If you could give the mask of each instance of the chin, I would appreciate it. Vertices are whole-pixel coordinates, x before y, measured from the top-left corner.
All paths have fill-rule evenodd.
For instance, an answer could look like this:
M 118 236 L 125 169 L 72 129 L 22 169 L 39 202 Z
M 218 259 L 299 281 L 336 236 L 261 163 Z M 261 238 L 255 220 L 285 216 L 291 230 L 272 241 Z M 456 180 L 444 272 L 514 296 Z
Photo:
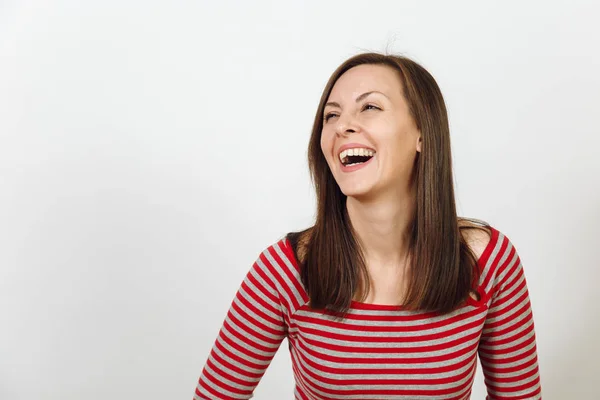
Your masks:
M 360 186 L 356 185 L 348 185 L 344 187 L 340 186 L 340 188 L 343 194 L 348 197 L 360 198 L 362 197 L 369 196 L 372 192 L 371 187 Z

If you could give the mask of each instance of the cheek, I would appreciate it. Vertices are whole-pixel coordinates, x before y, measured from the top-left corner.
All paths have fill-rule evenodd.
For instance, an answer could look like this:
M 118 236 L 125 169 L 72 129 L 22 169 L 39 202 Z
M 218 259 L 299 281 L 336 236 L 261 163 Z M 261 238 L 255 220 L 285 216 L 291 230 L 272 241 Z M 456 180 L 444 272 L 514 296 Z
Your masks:
M 396 134 L 382 137 L 379 144 L 384 149 L 382 154 L 386 164 L 393 170 L 405 170 L 413 162 L 412 157 L 414 157 L 416 150 L 415 146 L 410 137 L 406 132 L 394 133 Z
M 330 158 L 331 150 L 333 145 L 331 135 L 329 135 L 324 129 L 321 134 L 320 145 L 321 145 L 321 149 L 326 158 Z
M 320 145 L 321 143 L 321 150 L 326 162 L 331 170 L 333 171 L 336 163 L 335 157 L 333 154 L 333 149 L 335 142 L 335 134 L 330 133 L 323 129 L 321 136 Z

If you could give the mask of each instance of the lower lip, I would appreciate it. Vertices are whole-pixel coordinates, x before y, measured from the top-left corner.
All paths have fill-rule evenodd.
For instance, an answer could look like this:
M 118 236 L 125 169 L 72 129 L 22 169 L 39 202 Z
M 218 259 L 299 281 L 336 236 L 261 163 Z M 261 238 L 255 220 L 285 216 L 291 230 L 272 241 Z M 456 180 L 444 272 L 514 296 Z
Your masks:
M 371 163 L 375 156 L 373 156 L 367 161 L 366 162 L 350 166 L 346 166 L 340 162 L 341 166 L 341 171 L 344 172 L 353 172 L 360 169 L 365 167 L 366 166 L 370 163 Z

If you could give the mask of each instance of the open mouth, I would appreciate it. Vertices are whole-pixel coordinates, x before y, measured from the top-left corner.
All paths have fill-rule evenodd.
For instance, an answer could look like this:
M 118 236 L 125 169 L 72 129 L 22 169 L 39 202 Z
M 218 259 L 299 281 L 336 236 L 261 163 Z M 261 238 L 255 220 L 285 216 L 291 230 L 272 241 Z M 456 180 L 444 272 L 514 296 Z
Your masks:
M 342 159 L 342 164 L 345 166 L 351 166 L 364 163 L 368 161 L 368 160 L 372 158 L 372 156 L 347 156 L 343 161 Z
M 346 167 L 362 164 L 370 160 L 374 156 L 375 152 L 371 150 L 363 148 L 356 148 L 354 149 L 349 149 L 342 151 L 339 155 L 340 160 L 342 164 Z

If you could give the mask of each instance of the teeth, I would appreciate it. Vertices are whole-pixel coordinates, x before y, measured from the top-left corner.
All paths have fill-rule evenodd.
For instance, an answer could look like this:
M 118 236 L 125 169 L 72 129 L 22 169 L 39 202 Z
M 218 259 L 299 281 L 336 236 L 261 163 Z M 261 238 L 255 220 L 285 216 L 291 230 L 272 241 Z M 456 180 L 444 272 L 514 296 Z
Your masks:
M 348 156 L 371 156 L 371 158 L 374 154 L 374 151 L 368 149 L 362 148 L 355 148 L 351 149 L 347 149 L 343 151 L 339 154 L 340 161 L 344 162 L 344 159 Z

